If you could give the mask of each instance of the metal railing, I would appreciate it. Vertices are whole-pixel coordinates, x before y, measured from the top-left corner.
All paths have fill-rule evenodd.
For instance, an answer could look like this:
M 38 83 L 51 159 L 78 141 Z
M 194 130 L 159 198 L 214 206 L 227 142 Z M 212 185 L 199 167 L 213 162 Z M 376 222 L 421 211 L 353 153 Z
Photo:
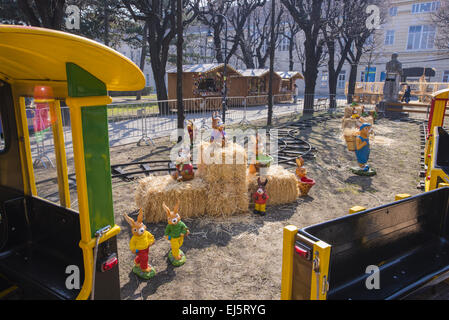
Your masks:
M 177 127 L 177 100 L 168 100 L 166 101 L 126 102 L 111 104 L 107 107 L 110 146 L 118 146 L 133 143 L 140 145 L 147 145 L 154 144 L 154 139 L 169 136 Z M 226 125 L 248 125 L 255 121 L 265 121 L 268 116 L 268 95 L 261 96 L 237 97 L 227 97 Z M 51 127 L 39 131 L 34 129 L 36 112 L 32 107 L 27 106 L 27 113 L 32 155 L 36 166 L 53 167 L 54 152 L 53 137 Z M 216 111 L 222 111 L 222 97 L 209 97 L 197 99 L 183 99 L 186 121 L 192 120 L 199 129 L 210 129 L 212 124 L 212 113 Z M 304 109 L 305 96 L 298 96 L 295 104 L 294 97 L 290 94 L 273 95 L 273 120 L 284 117 L 301 115 Z M 61 107 L 61 112 L 66 150 L 68 154 L 73 154 L 69 107 Z M 329 110 L 329 98 L 316 96 L 314 100 L 314 111 L 320 111 Z M 337 101 L 337 107 L 346 106 L 346 97 L 340 97 Z

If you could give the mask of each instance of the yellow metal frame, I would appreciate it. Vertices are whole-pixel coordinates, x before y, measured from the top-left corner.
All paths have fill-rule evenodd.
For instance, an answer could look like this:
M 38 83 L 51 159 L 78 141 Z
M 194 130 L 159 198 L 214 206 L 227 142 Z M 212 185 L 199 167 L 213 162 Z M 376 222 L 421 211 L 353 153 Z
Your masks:
M 109 96 L 100 97 L 68 98 L 65 101 L 70 108 L 70 112 L 72 128 L 72 141 L 73 145 L 76 174 L 79 211 L 81 231 L 81 241 L 79 245 L 83 252 L 85 276 L 84 282 L 81 290 L 76 300 L 85 300 L 89 298 L 92 288 L 93 260 L 93 251 L 96 241 L 91 236 L 91 230 L 90 225 L 86 175 L 85 166 L 83 135 L 81 111 L 81 107 L 104 105 L 110 104 L 112 100 Z M 120 227 L 115 225 L 105 234 L 101 237 L 100 244 L 120 233 Z
M 314 243 L 313 249 L 314 253 L 313 259 L 318 261 L 319 273 L 312 271 L 311 290 L 310 300 L 326 300 L 329 287 L 328 279 L 329 279 L 330 254 L 331 250 L 331 246 L 323 241 L 319 241 Z M 317 287 L 317 283 L 318 281 L 318 289 Z M 319 277 L 317 281 L 317 276 Z
M 60 205 L 70 209 L 70 193 L 68 181 L 68 171 L 66 157 L 65 145 L 63 133 L 62 119 L 61 115 L 60 104 L 59 100 L 55 100 L 50 103 L 50 113 L 52 121 L 52 126 L 55 149 L 56 164 L 57 168 L 58 184 L 58 188 L 60 201 Z
M 293 265 L 294 249 L 295 237 L 298 231 L 298 229 L 294 226 L 291 225 L 284 228 L 283 235 L 283 250 L 282 271 L 281 294 L 281 300 L 291 300 L 292 295 Z
M 313 244 L 313 260 L 316 261 L 318 267 L 319 273 L 312 270 L 310 300 L 327 300 L 330 259 L 331 246 L 323 241 L 311 241 Z M 281 292 L 281 300 L 292 300 L 293 265 L 295 237 L 298 231 L 297 227 L 291 225 L 284 228 L 283 239 L 283 254 L 282 269 Z M 317 286 L 317 274 L 318 276 L 318 289 Z
M 19 105 L 15 107 L 16 119 L 19 141 L 20 159 L 22 167 L 22 173 L 24 184 L 24 193 L 29 196 L 37 196 L 37 192 L 34 173 L 29 134 L 27 119 L 26 114 L 26 106 L 24 97 L 19 97 L 17 100 L 15 97 L 14 102 L 19 101 Z M 13 90 L 14 93 L 14 86 L 12 86 Z
M 438 177 L 446 183 L 449 183 L 449 178 L 447 174 L 441 169 L 435 167 L 436 165 L 436 158 L 435 138 L 438 134 L 438 127 L 435 126 L 432 133 L 433 133 L 432 137 L 428 140 L 429 147 L 428 151 L 430 155 L 429 160 L 427 165 L 428 167 L 426 174 L 425 187 L 425 191 L 428 192 L 434 190 L 438 188 Z
M 349 214 L 353 214 L 365 211 L 366 209 L 365 207 L 359 206 L 355 206 L 353 207 L 349 210 Z

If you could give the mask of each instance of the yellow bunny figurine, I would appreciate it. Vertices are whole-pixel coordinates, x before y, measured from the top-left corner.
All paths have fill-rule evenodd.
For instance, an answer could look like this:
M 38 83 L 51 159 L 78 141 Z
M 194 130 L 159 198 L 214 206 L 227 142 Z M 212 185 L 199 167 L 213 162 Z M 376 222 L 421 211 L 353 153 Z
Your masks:
M 154 237 L 151 233 L 146 230 L 146 227 L 143 223 L 143 212 L 140 208 L 138 216 L 137 221 L 135 221 L 131 218 L 125 214 L 124 215 L 125 219 L 131 227 L 133 236 L 130 241 L 129 246 L 132 253 L 136 255 L 136 257 L 134 260 L 135 265 L 133 269 L 133 272 L 140 277 L 147 280 L 151 278 L 155 275 L 155 269 L 148 264 L 149 257 L 148 255 L 149 251 L 149 247 L 153 245 L 155 241 Z

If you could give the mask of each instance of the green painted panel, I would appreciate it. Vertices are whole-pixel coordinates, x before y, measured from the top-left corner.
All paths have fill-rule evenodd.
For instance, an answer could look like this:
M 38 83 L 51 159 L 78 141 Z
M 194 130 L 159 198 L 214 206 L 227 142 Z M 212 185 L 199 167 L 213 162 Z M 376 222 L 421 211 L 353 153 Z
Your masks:
M 96 231 L 108 225 L 114 226 L 114 220 L 110 161 L 107 112 L 107 106 L 97 106 L 93 107 L 82 107 L 81 112 L 85 163 L 90 224 L 92 237 L 94 237 Z M 68 93 L 70 97 L 106 96 L 107 92 L 105 84 L 85 70 L 73 63 L 67 63 L 66 67 L 68 83 Z
M 83 107 L 81 111 L 82 117 L 84 153 L 86 169 L 87 187 L 90 221 L 92 235 L 93 237 L 96 231 L 108 225 L 114 226 L 114 219 L 110 159 L 107 114 L 107 106 L 99 106 L 97 107 Z
M 98 96 L 102 96 L 107 95 L 107 91 L 106 86 L 103 82 L 83 69 L 77 65 L 72 63 L 66 63 L 67 78 L 68 84 L 68 95 L 71 97 L 81 97 Z

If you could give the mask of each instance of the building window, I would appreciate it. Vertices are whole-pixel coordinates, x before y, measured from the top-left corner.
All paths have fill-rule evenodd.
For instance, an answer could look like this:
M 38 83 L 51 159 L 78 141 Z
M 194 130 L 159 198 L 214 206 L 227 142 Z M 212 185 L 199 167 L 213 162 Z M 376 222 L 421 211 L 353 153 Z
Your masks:
M 338 84 L 337 84 L 339 89 L 343 89 L 345 88 L 346 80 L 346 71 L 345 70 L 341 71 L 341 72 L 338 77 Z
M 393 7 L 389 9 L 389 15 L 392 16 L 397 16 L 398 9 L 397 7 Z
M 394 44 L 395 36 L 395 30 L 387 30 L 385 40 L 385 45 L 392 45 Z
M 449 71 L 444 71 L 443 76 L 442 82 L 449 83 Z
M 408 39 L 407 50 L 431 49 L 434 47 L 435 35 L 435 27 L 431 25 L 425 25 L 421 26 L 409 26 L 409 34 Z
M 282 36 L 279 48 L 280 48 L 280 51 L 289 51 L 290 47 L 290 41 L 288 37 L 289 36 L 287 32 L 287 36 L 283 35 Z
M 413 4 L 412 8 L 412 12 L 413 14 L 424 13 L 434 12 L 438 10 L 439 9 L 441 5 L 440 1 L 434 1 L 432 2 L 426 2 L 415 4 Z
M 321 86 L 322 88 L 326 88 L 328 85 L 328 73 L 327 71 L 323 71 L 322 73 L 321 80 Z

